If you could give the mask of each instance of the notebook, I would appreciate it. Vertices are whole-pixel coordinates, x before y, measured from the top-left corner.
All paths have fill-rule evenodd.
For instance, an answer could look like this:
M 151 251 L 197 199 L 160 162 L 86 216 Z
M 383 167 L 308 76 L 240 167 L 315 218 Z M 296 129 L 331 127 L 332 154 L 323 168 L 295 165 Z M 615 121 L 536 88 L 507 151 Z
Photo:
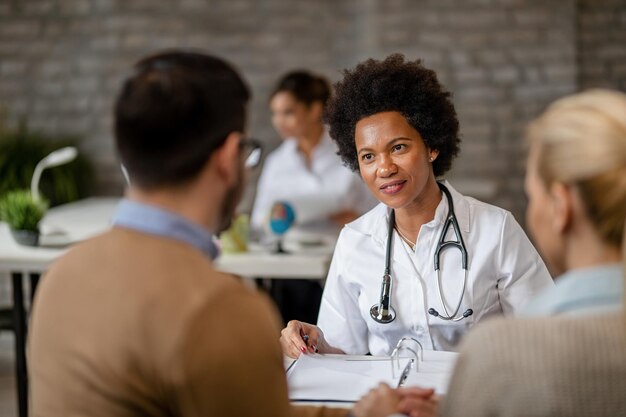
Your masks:
M 409 361 L 415 361 L 410 357 L 399 357 L 392 360 L 392 357 L 383 357 L 344 355 L 328 355 L 306 354 L 299 357 L 287 371 L 287 378 L 289 389 L 289 397 L 293 401 L 338 402 L 356 402 L 371 389 L 383 382 L 395 388 L 398 384 Z M 445 394 L 457 354 L 452 352 L 424 351 L 421 357 L 407 374 L 403 386 L 417 386 L 434 388 L 438 394 Z

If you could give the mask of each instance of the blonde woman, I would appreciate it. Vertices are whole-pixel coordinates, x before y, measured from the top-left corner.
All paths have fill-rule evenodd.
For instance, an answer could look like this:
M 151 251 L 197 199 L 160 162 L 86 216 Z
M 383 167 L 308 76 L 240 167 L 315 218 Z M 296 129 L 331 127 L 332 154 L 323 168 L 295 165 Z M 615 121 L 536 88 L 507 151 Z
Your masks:
M 626 212 L 626 94 L 601 90 L 592 90 L 557 101 L 530 126 L 528 133 L 531 145 L 526 182 L 526 190 L 530 201 L 527 213 L 529 227 L 552 272 L 560 275 L 554 288 L 548 290 L 528 306 L 528 313 L 545 317 L 520 320 L 498 320 L 479 328 L 466 339 L 442 411 L 446 417 L 499 416 L 626 416 L 626 327 L 622 304 L 624 277 L 624 227 Z

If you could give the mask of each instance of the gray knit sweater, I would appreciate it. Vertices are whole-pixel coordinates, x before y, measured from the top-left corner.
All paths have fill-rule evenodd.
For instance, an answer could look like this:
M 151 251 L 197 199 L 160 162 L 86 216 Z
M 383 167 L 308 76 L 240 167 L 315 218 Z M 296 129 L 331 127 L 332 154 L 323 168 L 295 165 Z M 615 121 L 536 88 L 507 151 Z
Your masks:
M 515 417 L 564 416 L 579 417 L 626 416 L 626 325 L 623 312 L 601 315 L 580 317 L 564 316 L 524 320 L 496 319 L 476 327 L 466 338 L 461 347 L 461 352 L 441 412 L 444 417 L 493 417 L 500 416 Z

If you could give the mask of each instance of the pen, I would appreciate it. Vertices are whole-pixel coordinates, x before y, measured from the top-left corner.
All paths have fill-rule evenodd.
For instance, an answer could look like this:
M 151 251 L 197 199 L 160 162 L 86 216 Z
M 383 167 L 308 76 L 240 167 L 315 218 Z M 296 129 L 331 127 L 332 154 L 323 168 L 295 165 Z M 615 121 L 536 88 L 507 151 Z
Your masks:
M 305 347 L 302 347 L 301 350 L 304 354 L 307 351 L 309 336 L 308 334 L 302 334 L 301 332 L 301 336 L 305 344 Z
M 403 370 L 397 385 L 397 388 L 400 388 L 404 383 L 412 367 L 414 360 L 410 359 Z
M 301 332 L 301 336 L 306 346 L 300 349 L 305 354 L 308 349 L 308 342 L 310 338 L 311 337 L 307 334 L 302 334 Z M 312 344 L 311 347 L 315 353 L 318 353 L 318 349 L 316 344 Z

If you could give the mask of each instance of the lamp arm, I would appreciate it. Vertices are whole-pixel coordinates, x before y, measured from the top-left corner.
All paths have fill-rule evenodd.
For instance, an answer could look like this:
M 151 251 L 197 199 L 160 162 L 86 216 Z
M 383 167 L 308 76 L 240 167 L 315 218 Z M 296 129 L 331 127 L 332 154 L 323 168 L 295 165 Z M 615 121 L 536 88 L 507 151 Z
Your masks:
M 45 168 L 44 163 L 43 165 L 41 162 L 36 165 L 31 182 L 31 194 L 32 198 L 36 201 L 40 199 L 39 190 L 38 188 L 40 179 L 42 173 Z
M 40 200 L 39 188 L 39 183 L 42 173 L 46 168 L 58 166 L 69 162 L 76 158 L 77 154 L 76 147 L 68 146 L 63 148 L 53 151 L 37 163 L 31 181 L 31 195 L 34 200 Z

